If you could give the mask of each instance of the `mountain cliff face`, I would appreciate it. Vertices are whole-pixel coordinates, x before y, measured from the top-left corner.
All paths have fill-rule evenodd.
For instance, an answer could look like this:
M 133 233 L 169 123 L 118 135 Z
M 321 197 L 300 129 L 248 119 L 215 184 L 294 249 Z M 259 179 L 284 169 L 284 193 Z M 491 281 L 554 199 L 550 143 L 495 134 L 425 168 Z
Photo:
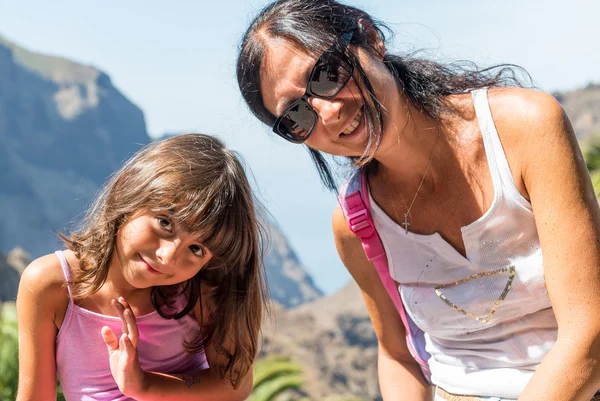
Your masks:
M 596 140 L 600 135 L 600 84 L 589 84 L 587 87 L 571 91 L 557 93 L 553 94 L 562 105 L 570 120 L 580 143 L 583 145 L 591 140 Z
M 56 249 L 57 243 L 52 233 L 82 212 L 97 189 L 111 172 L 118 168 L 121 162 L 149 140 L 142 111 L 129 101 L 112 85 L 108 76 L 94 68 L 80 65 L 61 58 L 34 54 L 5 41 L 0 46 L 0 167 L 4 173 L 0 176 L 0 210 L 10 210 L 0 225 L 0 251 L 22 245 L 35 256 Z
M 0 210 L 7 211 L 0 222 L 0 252 L 6 252 L 16 247 L 22 247 L 34 257 L 51 252 L 61 246 L 56 235 L 57 230 L 71 226 L 83 213 L 96 192 L 110 174 L 142 146 L 150 142 L 142 111 L 113 86 L 108 75 L 91 66 L 85 66 L 63 58 L 39 54 L 28 51 L 0 37 L 0 172 Z M 295 306 L 322 295 L 286 243 L 282 234 L 274 226 L 269 229 L 276 244 L 267 256 L 267 277 L 274 299 L 285 306 Z M 0 274 L 3 289 L 6 284 L 2 270 Z
M 290 247 L 285 237 L 282 232 L 275 224 L 271 224 L 268 228 L 268 236 L 269 240 L 265 262 L 266 271 L 270 286 L 271 298 L 286 307 L 294 307 L 319 298 L 323 294 L 316 286 L 311 276 L 309 276 L 295 253 Z
M 14 302 L 16 299 L 17 292 L 20 276 L 23 270 L 30 261 L 29 257 L 22 249 L 18 248 L 7 254 L 0 253 L 0 305 L 4 302 Z
M 377 341 L 358 286 L 352 281 L 346 287 L 334 294 L 300 306 L 290 310 L 276 308 L 274 318 L 265 322 L 261 355 L 273 354 L 289 356 L 303 367 L 304 375 L 303 395 L 308 395 L 310 399 L 321 400 L 331 395 L 358 397 L 363 400 L 381 400 L 377 376 Z

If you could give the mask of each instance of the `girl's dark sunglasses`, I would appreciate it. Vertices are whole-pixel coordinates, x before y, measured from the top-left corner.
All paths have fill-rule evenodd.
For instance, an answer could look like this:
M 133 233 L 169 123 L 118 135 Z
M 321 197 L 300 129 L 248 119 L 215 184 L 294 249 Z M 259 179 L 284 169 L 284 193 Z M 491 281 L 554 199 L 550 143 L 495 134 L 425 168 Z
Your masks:
M 282 112 L 273 125 L 273 130 L 276 134 L 293 143 L 299 144 L 305 142 L 311 134 L 317 122 L 318 115 L 308 102 L 309 98 L 313 96 L 326 99 L 332 99 L 341 91 L 353 75 L 353 66 L 343 52 L 352 39 L 352 33 L 345 33 L 340 37 L 341 51 L 336 44 L 332 46 L 320 56 L 311 71 L 306 90 L 302 98 L 295 101 Z

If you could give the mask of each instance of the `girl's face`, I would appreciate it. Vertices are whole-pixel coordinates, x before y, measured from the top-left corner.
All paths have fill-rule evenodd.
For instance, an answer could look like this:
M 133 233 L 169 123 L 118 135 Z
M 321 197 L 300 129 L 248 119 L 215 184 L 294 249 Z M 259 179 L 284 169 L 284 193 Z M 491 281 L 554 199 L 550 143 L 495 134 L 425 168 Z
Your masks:
M 167 215 L 153 214 L 146 212 L 135 214 L 120 227 L 117 234 L 117 243 L 115 256 L 121 269 L 122 275 L 129 284 L 136 288 L 144 288 L 176 284 L 186 281 L 196 275 L 203 266 L 211 260 L 213 254 L 200 243 L 197 234 L 181 231 Z
M 308 101 L 318 115 L 317 123 L 306 143 L 311 148 L 331 154 L 342 156 L 361 156 L 364 152 L 368 139 L 365 107 L 372 107 L 372 104 L 366 104 L 361 97 L 358 87 L 360 84 L 363 93 L 367 93 L 355 69 L 354 76 L 333 99 L 324 99 L 311 96 Z M 312 56 L 292 42 L 281 39 L 267 41 L 267 49 L 261 68 L 261 92 L 265 106 L 274 116 L 279 116 L 288 105 L 305 94 L 308 78 L 318 57 Z M 350 46 L 356 53 L 377 97 L 382 104 L 384 116 L 384 132 L 394 125 L 386 115 L 398 115 L 400 96 L 394 79 L 379 57 L 372 53 L 360 48 Z

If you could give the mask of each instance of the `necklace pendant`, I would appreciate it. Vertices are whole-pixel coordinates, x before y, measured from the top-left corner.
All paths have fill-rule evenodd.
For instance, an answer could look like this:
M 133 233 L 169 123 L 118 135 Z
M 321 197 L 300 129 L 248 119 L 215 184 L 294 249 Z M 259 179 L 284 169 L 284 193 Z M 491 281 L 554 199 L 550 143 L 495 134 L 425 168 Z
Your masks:
M 402 223 L 402 227 L 403 225 L 405 229 L 405 233 L 408 234 L 408 228 L 410 225 L 410 223 L 408 221 L 408 213 L 405 213 L 404 216 L 404 222 Z
M 413 206 L 427 175 L 427 173 L 431 165 L 436 148 L 439 141 L 440 136 L 440 126 L 438 120 L 437 131 L 437 139 L 432 147 L 431 152 L 428 163 L 426 167 L 422 177 L 420 183 L 410 204 L 407 208 L 407 212 L 404 215 L 404 221 L 401 225 L 405 227 L 405 233 L 408 234 L 408 227 L 411 225 L 408 221 L 408 216 Z

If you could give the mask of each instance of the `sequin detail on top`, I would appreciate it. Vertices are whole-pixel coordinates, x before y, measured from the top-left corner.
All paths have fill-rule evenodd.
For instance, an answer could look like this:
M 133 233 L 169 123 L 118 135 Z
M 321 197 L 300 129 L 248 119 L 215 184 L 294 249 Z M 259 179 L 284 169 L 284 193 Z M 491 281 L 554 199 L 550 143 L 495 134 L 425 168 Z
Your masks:
M 496 310 L 507 295 L 511 288 L 515 273 L 515 267 L 512 266 L 507 267 L 488 272 L 483 272 L 475 274 L 461 280 L 449 284 L 439 285 L 435 287 L 436 294 L 449 306 L 455 310 L 478 321 L 485 323 L 491 323 L 491 320 Z M 493 275 L 509 271 L 509 277 L 506 286 L 486 317 L 477 316 L 473 313 L 467 311 L 452 302 L 442 293 L 442 289 L 448 288 L 460 285 L 472 280 Z

